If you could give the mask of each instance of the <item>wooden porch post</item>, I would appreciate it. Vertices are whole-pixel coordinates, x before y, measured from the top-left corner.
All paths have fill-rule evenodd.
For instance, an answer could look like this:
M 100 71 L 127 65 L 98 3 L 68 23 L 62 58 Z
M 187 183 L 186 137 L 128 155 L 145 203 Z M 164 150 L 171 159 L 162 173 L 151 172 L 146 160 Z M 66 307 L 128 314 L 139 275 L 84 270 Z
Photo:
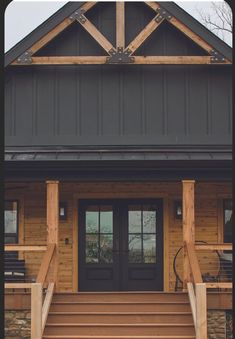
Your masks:
M 183 203 L 182 201 L 183 209 L 183 242 L 184 246 L 183 267 L 183 289 L 186 290 L 187 286 L 187 282 L 191 282 L 190 270 L 189 263 L 187 255 L 186 243 L 195 243 L 195 210 L 194 191 L 195 181 L 193 180 L 184 180 L 182 181 L 183 187 Z
M 55 283 L 55 287 L 57 290 L 58 286 L 58 257 L 59 235 L 59 182 L 57 181 L 48 181 L 46 182 L 47 186 L 47 240 L 47 244 L 52 244 L 52 243 L 56 245 L 55 250 L 55 258 L 54 258 L 52 263 L 53 267 L 53 274 Z

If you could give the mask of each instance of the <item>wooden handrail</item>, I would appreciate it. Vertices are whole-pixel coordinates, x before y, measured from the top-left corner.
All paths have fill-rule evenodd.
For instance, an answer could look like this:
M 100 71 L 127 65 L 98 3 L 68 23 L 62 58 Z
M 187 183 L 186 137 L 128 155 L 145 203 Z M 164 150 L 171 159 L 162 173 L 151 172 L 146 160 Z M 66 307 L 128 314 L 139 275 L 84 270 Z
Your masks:
M 202 277 L 198 260 L 196 253 L 194 244 L 192 243 L 186 243 L 186 247 L 189 261 L 190 267 L 192 274 L 194 282 L 195 283 L 203 283 Z
M 224 243 L 222 244 L 195 244 L 195 249 L 198 250 L 213 250 L 211 251 L 216 250 L 220 251 L 227 250 L 232 250 L 232 243 Z
M 32 285 L 32 283 L 5 283 L 4 286 L 5 289 L 31 289 Z
M 42 309 L 42 335 L 46 324 L 46 323 L 52 299 L 55 285 L 54 281 L 53 283 L 49 283 L 48 287 L 44 301 Z
M 4 246 L 4 250 L 7 251 L 39 251 L 45 251 L 47 250 L 47 246 L 45 245 L 30 245 L 12 244 L 7 244 Z
M 46 278 L 49 271 L 50 264 L 52 260 L 55 249 L 55 244 L 53 243 L 54 244 L 49 244 L 47 250 L 44 255 L 43 260 L 42 260 L 38 275 L 36 281 L 38 283 L 44 284 Z

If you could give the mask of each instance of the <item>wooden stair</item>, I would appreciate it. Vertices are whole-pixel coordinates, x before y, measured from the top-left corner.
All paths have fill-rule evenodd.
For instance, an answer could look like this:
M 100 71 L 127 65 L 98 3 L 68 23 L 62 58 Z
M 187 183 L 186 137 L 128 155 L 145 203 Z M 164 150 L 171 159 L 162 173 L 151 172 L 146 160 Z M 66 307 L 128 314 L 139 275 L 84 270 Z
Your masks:
M 54 295 L 43 336 L 44 339 L 147 339 L 191 339 L 196 338 L 189 301 L 186 293 L 140 292 L 113 292 L 89 293 L 58 293 Z

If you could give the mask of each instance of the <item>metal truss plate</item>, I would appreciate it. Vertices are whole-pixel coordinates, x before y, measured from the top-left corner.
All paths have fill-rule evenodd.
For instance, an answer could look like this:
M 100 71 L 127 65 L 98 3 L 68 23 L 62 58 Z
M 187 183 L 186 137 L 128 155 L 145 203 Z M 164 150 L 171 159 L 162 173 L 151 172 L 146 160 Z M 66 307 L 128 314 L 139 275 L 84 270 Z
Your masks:
M 79 23 L 84 24 L 86 21 L 87 20 L 85 16 L 84 17 L 85 10 L 83 9 L 79 9 L 77 10 L 73 13 L 71 14 L 69 18 L 72 20 L 77 20 Z
M 172 16 L 169 12 L 164 9 L 160 7 L 156 10 L 157 15 L 155 19 L 156 22 L 158 23 L 162 21 L 164 19 L 170 20 L 172 17 Z
M 224 63 L 225 61 L 225 57 L 221 54 L 215 50 L 211 50 L 210 52 L 211 58 L 211 63 Z
M 22 64 L 30 64 L 32 62 L 32 58 L 31 57 L 33 54 L 33 52 L 29 50 L 25 52 L 17 58 L 17 63 Z
M 112 50 L 109 51 L 110 55 L 107 59 L 106 63 L 111 64 L 121 64 L 132 63 L 136 60 L 135 59 L 132 55 L 131 57 L 131 50 L 124 50 L 123 47 L 118 47 L 117 50 L 112 49 Z

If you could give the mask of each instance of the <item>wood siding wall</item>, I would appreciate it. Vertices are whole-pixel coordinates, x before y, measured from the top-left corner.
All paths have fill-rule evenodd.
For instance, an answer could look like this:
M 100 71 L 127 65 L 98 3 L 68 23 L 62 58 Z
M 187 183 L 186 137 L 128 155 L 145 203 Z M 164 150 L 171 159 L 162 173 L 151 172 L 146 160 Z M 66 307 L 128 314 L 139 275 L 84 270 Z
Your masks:
M 66 221 L 60 221 L 59 230 L 59 287 L 61 291 L 76 290 L 77 286 L 78 269 L 77 262 L 78 256 L 77 252 L 78 208 L 78 200 L 84 198 L 128 198 L 159 197 L 164 199 L 164 286 L 165 290 L 174 290 L 175 278 L 172 265 L 175 254 L 179 247 L 182 246 L 182 221 L 174 218 L 174 201 L 180 199 L 182 194 L 182 187 L 181 182 L 164 182 L 130 183 L 132 182 L 80 183 L 75 183 L 60 183 L 60 201 L 66 202 L 68 207 L 68 217 Z M 195 205 L 196 219 L 196 240 L 202 240 L 211 243 L 215 243 L 221 241 L 222 229 L 222 199 L 231 197 L 232 193 L 231 183 L 200 183 L 196 182 L 196 201 Z M 6 198 L 18 198 L 20 203 L 21 212 L 20 223 L 20 242 L 27 244 L 45 244 L 47 235 L 46 220 L 46 183 L 34 183 L 32 184 L 27 184 L 27 188 L 15 191 L 11 190 L 6 193 Z M 31 278 L 35 277 L 38 271 L 42 254 L 40 253 L 27 253 L 25 257 L 28 269 L 28 273 Z M 66 245 L 66 237 L 69 240 Z

